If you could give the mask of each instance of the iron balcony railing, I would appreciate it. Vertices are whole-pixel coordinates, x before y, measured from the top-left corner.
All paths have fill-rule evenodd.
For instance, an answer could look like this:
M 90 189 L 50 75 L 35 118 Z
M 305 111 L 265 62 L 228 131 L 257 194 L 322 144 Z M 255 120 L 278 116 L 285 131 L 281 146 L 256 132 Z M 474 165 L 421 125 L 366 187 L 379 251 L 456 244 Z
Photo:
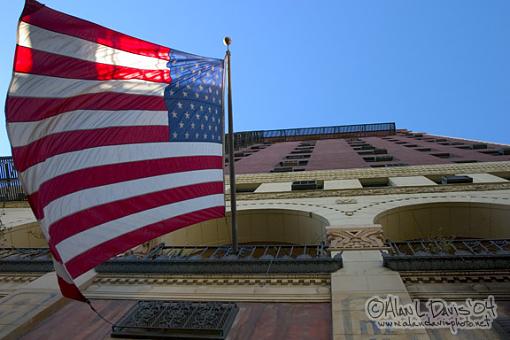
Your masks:
M 0 157 L 0 202 L 13 201 L 26 200 L 26 196 L 20 182 L 18 178 L 18 173 L 15 168 L 13 162 L 12 157 Z
M 243 245 L 239 247 L 239 251 L 236 255 L 230 246 L 211 247 L 205 246 L 180 247 L 160 245 L 146 255 L 127 253 L 116 257 L 97 267 L 98 272 L 168 273 L 208 274 L 223 273 L 327 273 L 336 271 L 342 267 L 341 255 L 331 259 L 326 246 L 322 244 L 305 245 Z
M 336 271 L 342 267 L 341 254 L 332 259 L 325 244 L 301 245 L 244 245 L 239 247 L 239 254 L 234 254 L 230 246 L 210 247 L 206 246 L 184 247 L 166 246 L 162 244 L 155 248 L 147 254 L 128 252 L 113 258 L 97 267 L 96 271 L 104 273 L 155 273 L 186 274 L 251 273 L 327 273 Z M 8 249 L 0 249 L 0 272 L 46 272 L 54 270 L 48 248 L 10 248 Z
M 383 136 L 394 135 L 396 132 L 396 124 L 393 122 L 388 122 L 384 123 L 379 123 L 333 126 L 302 128 L 281 129 L 271 130 L 247 131 L 234 133 L 234 137 L 235 151 L 254 144 L 288 141 L 307 140 L 333 138 L 345 138 L 371 136 Z M 229 145 L 226 143 L 226 150 L 229 151 Z M 228 138 L 226 140 L 228 144 Z
M 438 270 L 501 269 L 510 268 L 510 239 L 485 239 L 481 240 L 465 239 L 456 240 L 440 239 L 431 239 L 427 240 L 421 240 L 394 242 L 388 241 L 387 245 L 389 249 L 382 252 L 385 266 L 395 270 L 405 271 L 412 270 Z

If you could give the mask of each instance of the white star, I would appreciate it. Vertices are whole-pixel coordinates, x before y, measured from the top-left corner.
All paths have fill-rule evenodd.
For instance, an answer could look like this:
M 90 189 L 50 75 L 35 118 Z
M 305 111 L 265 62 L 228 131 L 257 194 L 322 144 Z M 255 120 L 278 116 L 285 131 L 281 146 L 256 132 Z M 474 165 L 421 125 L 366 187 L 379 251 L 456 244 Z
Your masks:
M 196 72 L 193 68 L 192 73 L 194 74 Z
M 212 93 L 213 91 L 211 87 L 208 88 L 209 93 Z
M 176 82 L 176 88 L 179 88 L 180 86 L 180 82 Z
M 216 107 L 215 112 L 217 115 L 218 113 L 218 109 Z
M 190 84 L 186 85 L 186 87 L 189 91 L 190 90 L 192 89 L 190 85 L 188 85 Z
M 189 138 L 189 134 L 187 131 L 185 134 L 185 138 L 188 139 Z
M 174 59 L 172 62 L 173 65 L 175 65 L 177 61 Z
M 208 127 L 209 131 L 211 131 L 212 130 L 212 126 L 210 124 Z
M 172 134 L 174 138 L 177 138 L 178 134 L 175 132 Z
M 184 67 L 181 66 L 180 69 L 181 72 L 184 72 Z
M 212 100 L 214 104 L 216 102 L 216 98 L 212 97 L 214 98 Z
M 195 116 L 197 119 L 198 121 L 200 118 L 200 114 L 196 113 L 198 114 L 195 114 Z
M 204 118 L 206 121 L 207 121 L 209 117 L 207 116 L 209 115 L 205 115 Z
M 195 136 L 195 138 L 198 138 L 199 137 L 199 133 L 196 133 Z
M 200 111 L 204 111 L 204 109 L 203 105 L 200 105 Z
M 214 128 L 216 132 L 218 131 L 218 127 L 216 125 L 215 128 Z
M 182 108 L 183 104 L 180 102 L 178 102 L 177 105 L 179 108 L 180 110 Z
M 208 110 L 211 114 L 212 111 L 212 108 L 210 107 L 209 106 Z
M 214 71 L 215 70 L 215 66 L 212 66 L 211 69 L 211 71 Z
M 205 100 L 208 100 L 209 96 L 207 95 L 204 96 Z
M 175 91 L 171 90 L 170 91 L 170 95 L 174 95 Z
M 193 129 L 195 128 L 195 124 L 193 122 L 191 125 L 192 130 Z
M 190 117 L 190 113 L 189 112 L 185 112 L 184 114 L 186 119 L 189 119 Z
M 204 124 L 201 124 L 200 128 L 202 129 L 200 130 L 204 130 L 205 127 Z
M 220 91 L 216 90 L 216 95 L 219 96 L 219 92 Z
M 205 134 L 204 135 L 204 139 L 207 139 L 207 136 L 209 135 Z
M 218 137 L 218 141 L 221 141 L 221 137 L 219 135 Z
M 178 115 L 177 112 L 174 111 L 171 113 L 173 118 L 177 118 Z
M 190 107 L 193 111 L 195 107 L 195 106 L 192 102 L 190 105 Z
M 199 64 L 197 62 L 195 65 L 195 68 L 198 68 L 199 66 Z
M 179 125 L 180 128 L 183 128 L 184 127 L 184 123 L 182 122 L 180 122 Z
M 198 99 L 199 98 L 199 94 L 197 93 L 195 93 L 195 97 Z
M 203 90 L 203 86 L 201 85 L 199 85 L 199 90 L 202 91 Z
M 196 82 L 196 77 L 192 77 L 192 81 L 195 82 Z
M 212 116 L 212 122 L 216 122 L 214 121 L 216 120 L 214 116 Z

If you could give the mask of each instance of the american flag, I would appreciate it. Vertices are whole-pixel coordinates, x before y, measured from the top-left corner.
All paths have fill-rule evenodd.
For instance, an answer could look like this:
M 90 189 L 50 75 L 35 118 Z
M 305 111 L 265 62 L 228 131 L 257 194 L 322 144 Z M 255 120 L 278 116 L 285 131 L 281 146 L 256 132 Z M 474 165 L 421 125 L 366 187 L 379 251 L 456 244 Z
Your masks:
M 51 9 L 35 1 L 27 0 L 19 24 L 13 76 L 6 103 L 7 127 L 15 164 L 33 211 L 40 224 L 52 252 L 61 290 L 64 296 L 87 301 L 73 282 L 76 278 L 113 256 L 154 238 L 180 228 L 203 221 L 224 216 L 223 175 L 223 60 L 206 58 L 178 51 L 138 39 Z

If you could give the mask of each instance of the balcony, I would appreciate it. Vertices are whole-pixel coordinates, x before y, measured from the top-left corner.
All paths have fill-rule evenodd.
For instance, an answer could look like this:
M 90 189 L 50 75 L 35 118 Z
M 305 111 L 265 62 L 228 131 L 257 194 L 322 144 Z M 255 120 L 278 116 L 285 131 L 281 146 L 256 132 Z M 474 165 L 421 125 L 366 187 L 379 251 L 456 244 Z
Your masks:
M 399 242 L 386 242 L 390 250 L 382 252 L 384 265 L 392 270 L 403 271 L 452 270 L 481 270 L 508 269 L 510 266 L 510 239 L 478 240 L 467 239 L 461 240 L 435 239 L 433 240 L 403 241 Z
M 152 249 L 148 254 L 139 254 L 128 252 L 115 257 L 95 268 L 100 273 L 187 274 L 251 274 L 296 273 L 328 273 L 336 271 L 342 267 L 342 260 L 340 255 L 331 258 L 328 248 L 324 244 L 300 245 L 241 245 L 238 254 L 234 254 L 230 246 L 209 247 L 205 246 L 167 246 L 162 244 Z M 54 269 L 48 249 L 43 248 L 0 249 L 0 272 L 48 272 Z

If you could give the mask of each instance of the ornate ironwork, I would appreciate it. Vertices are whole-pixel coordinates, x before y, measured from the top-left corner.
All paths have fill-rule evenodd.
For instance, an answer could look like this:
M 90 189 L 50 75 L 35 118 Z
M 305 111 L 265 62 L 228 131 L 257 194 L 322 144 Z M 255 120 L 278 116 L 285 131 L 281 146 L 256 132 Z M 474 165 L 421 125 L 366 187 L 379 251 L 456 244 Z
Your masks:
M 24 192 L 20 182 L 18 178 L 18 173 L 15 168 L 12 157 L 0 157 L 0 202 L 13 201 L 26 200 L 26 195 Z
M 210 339 L 225 339 L 238 312 L 238 308 L 235 303 L 227 302 L 201 302 L 179 301 L 138 301 L 120 320 L 112 326 L 112 337 L 160 338 L 189 339 L 195 338 Z
M 0 248 L 0 272 L 49 272 L 54 270 L 53 265 L 49 251 L 47 248 Z
M 250 145 L 256 144 L 289 141 L 297 141 L 318 139 L 339 138 L 364 137 L 369 136 L 383 136 L 394 135 L 396 132 L 396 126 L 394 122 L 389 122 L 385 123 L 362 124 L 354 125 L 331 126 L 304 128 L 269 130 L 234 132 L 235 145 L 235 149 L 245 148 Z M 229 147 L 228 138 L 226 138 L 226 151 Z
M 146 255 L 127 253 L 111 259 L 96 268 L 97 272 L 108 273 L 155 273 L 188 274 L 249 273 L 328 273 L 336 271 L 342 267 L 341 255 L 331 258 L 325 244 L 305 245 L 241 245 L 237 254 L 233 252 L 231 246 L 209 247 L 204 246 L 186 247 L 178 247 L 166 246 L 162 244 Z
M 465 270 L 504 269 L 510 267 L 510 239 L 484 240 L 475 240 L 469 239 L 459 240 L 439 239 L 437 240 L 425 240 L 394 242 L 386 242 L 390 250 L 382 252 L 385 266 L 395 270 L 403 271 L 420 270 Z
M 233 253 L 231 247 L 173 247 L 162 244 L 153 249 L 149 254 L 136 254 L 132 252 L 128 252 L 111 259 L 96 268 L 99 273 L 151 273 L 184 274 L 259 273 L 328 273 L 336 271 L 342 267 L 341 255 L 331 258 L 327 249 L 323 244 L 315 245 L 245 245 L 240 247 L 238 254 Z M 5 248 L 0 250 L 0 272 L 45 272 L 54 271 L 49 250 L 45 248 Z

